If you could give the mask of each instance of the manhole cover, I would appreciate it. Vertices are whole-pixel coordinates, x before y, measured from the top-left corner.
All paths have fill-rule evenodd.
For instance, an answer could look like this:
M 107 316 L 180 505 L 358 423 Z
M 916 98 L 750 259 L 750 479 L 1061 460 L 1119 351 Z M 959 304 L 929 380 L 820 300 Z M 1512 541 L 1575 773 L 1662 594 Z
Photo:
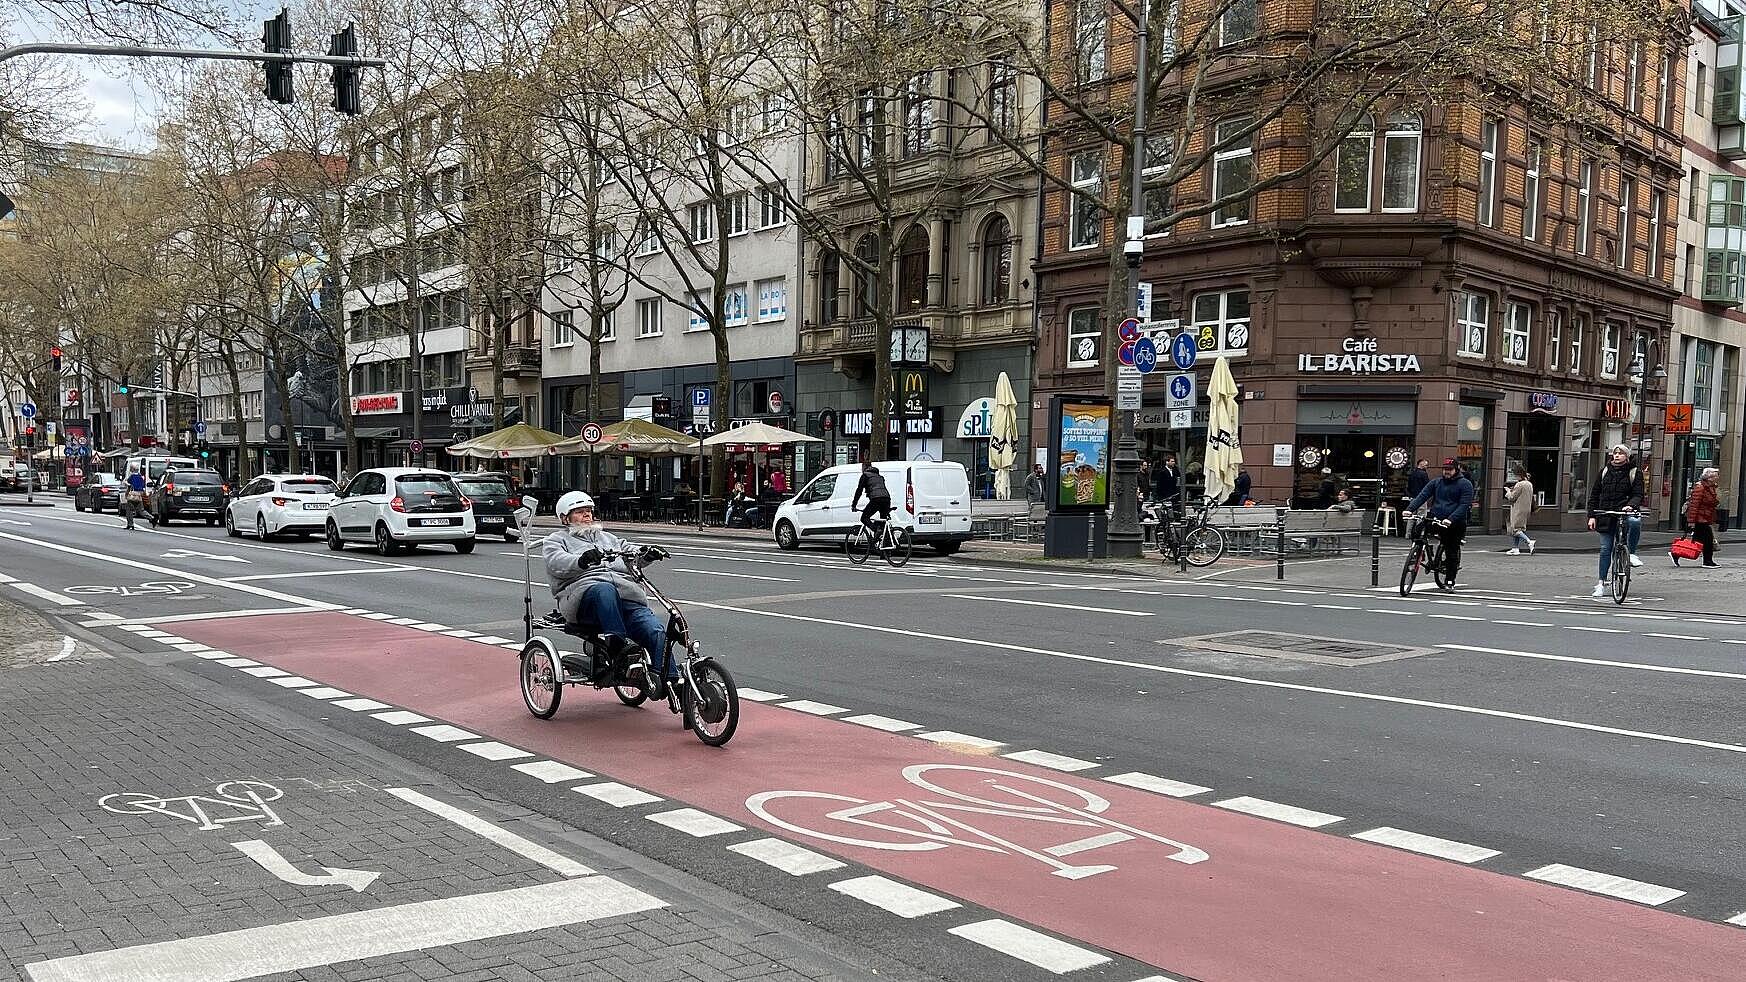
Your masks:
M 1237 631 L 1210 635 L 1171 639 L 1160 642 L 1190 648 L 1335 665 L 1364 665 L 1407 658 L 1432 653 L 1435 649 L 1376 642 L 1257 631 Z

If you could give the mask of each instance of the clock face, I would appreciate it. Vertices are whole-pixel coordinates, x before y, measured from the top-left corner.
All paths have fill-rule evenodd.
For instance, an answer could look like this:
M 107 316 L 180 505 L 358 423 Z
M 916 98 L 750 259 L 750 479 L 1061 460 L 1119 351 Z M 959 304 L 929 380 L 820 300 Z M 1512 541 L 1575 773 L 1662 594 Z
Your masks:
M 905 352 L 906 360 L 915 364 L 925 364 L 928 359 L 928 336 L 925 330 L 912 329 L 905 331 L 906 339 Z
M 900 363 L 904 360 L 905 338 L 905 331 L 901 329 L 894 329 L 891 334 L 889 358 L 892 363 Z

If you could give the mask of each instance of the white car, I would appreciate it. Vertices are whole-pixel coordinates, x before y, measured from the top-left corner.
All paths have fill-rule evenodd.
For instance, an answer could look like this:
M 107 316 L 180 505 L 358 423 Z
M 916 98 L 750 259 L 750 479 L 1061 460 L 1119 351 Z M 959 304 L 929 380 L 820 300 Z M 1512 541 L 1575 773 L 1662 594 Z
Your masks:
M 476 524 L 471 504 L 448 473 L 430 468 L 373 468 L 356 473 L 331 503 L 324 528 L 327 545 L 332 551 L 342 550 L 347 542 L 372 542 L 383 556 L 422 544 L 452 544 L 459 554 L 471 553 L 475 547 Z
M 224 510 L 224 523 L 228 534 L 233 537 L 240 536 L 244 530 L 252 530 L 262 540 L 279 533 L 317 534 L 322 533 L 331 504 L 339 490 L 331 479 L 317 475 L 264 475 L 253 480 L 237 491 Z
M 965 467 L 957 462 L 883 461 L 874 463 L 892 496 L 892 521 L 910 530 L 917 545 L 931 545 L 942 555 L 954 554 L 971 535 L 970 490 Z M 796 549 L 804 538 L 812 538 L 840 546 L 846 533 L 860 522 L 861 507 L 851 508 L 851 499 L 860 479 L 861 464 L 834 466 L 823 471 L 777 508 L 773 525 L 774 539 L 781 549 Z

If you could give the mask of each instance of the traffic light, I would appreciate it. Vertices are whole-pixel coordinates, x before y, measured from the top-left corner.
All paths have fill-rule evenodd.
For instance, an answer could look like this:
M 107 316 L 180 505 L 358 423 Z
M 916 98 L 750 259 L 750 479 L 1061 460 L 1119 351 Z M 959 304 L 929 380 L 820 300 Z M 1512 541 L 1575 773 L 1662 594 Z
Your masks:
M 51 348 L 51 365 L 54 372 L 58 374 L 61 370 L 62 366 L 62 350 L 58 345 Z
M 130 384 L 127 375 L 123 374 L 118 385 L 117 390 L 118 394 L 123 395 L 127 395 L 130 391 Z
M 332 65 L 332 79 L 333 97 L 331 103 L 332 108 L 346 115 L 356 116 L 360 114 L 360 68 L 355 65 Z M 353 25 L 349 24 L 345 29 L 332 35 L 328 54 L 336 56 L 356 56 L 357 44 Z
M 291 63 L 274 61 L 265 63 L 265 93 L 269 100 L 277 103 L 288 104 L 293 102 L 293 72 Z M 291 43 L 291 34 L 287 10 L 282 9 L 278 15 L 263 22 L 263 47 L 265 52 L 271 54 L 289 53 Z

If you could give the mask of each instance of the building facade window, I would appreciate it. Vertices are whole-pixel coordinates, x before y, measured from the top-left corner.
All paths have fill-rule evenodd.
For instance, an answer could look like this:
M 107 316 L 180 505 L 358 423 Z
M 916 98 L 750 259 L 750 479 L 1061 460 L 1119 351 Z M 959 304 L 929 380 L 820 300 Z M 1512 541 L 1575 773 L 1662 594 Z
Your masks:
M 1627 47 L 1627 52 L 1625 80 L 1625 108 L 1634 113 L 1642 111 L 1642 95 L 1641 91 L 1642 75 L 1643 46 L 1641 40 L 1632 40 Z
M 1018 99 L 1016 75 L 1011 64 L 1003 59 L 991 59 L 988 69 L 989 73 L 987 107 L 988 127 L 994 133 L 1006 136 L 1016 135 L 1018 128 Z
M 1635 200 L 1637 189 L 1636 178 L 1626 175 L 1621 175 L 1617 227 L 1618 233 L 1615 258 L 1617 267 L 1628 271 L 1634 244 L 1634 234 Z
M 644 217 L 638 220 L 636 232 L 636 244 L 635 255 L 640 256 L 648 256 L 657 253 L 660 248 L 660 235 L 653 222 Z
M 1556 371 L 1560 364 L 1563 340 L 1562 329 L 1562 312 L 1555 310 L 1547 310 L 1542 314 L 1547 335 L 1546 358 L 1546 367 L 1548 371 Z
M 1212 228 L 1247 224 L 1251 214 L 1251 200 L 1248 193 L 1253 181 L 1253 134 L 1248 132 L 1252 120 L 1245 116 L 1220 122 L 1214 129 L 1214 146 L 1222 149 L 1215 150 L 1212 189 L 1212 197 L 1215 202 L 1231 198 L 1213 211 Z
M 555 348 L 571 346 L 574 342 L 574 313 L 569 310 L 551 312 L 550 317 L 552 327 L 551 334 L 551 347 Z
M 756 285 L 758 305 L 758 323 L 781 321 L 786 318 L 786 286 L 785 279 L 779 277 L 757 281 Z
M 726 288 L 723 299 L 724 309 L 724 322 L 726 327 L 743 326 L 749 322 L 749 299 L 746 284 L 740 284 Z
M 689 206 L 688 213 L 690 240 L 693 244 L 701 244 L 713 241 L 715 237 L 715 219 L 713 205 L 707 201 Z
M 758 228 L 763 229 L 778 227 L 786 223 L 785 181 L 761 186 L 758 193 L 759 205 Z
M 1544 154 L 1543 144 L 1536 139 L 1529 143 L 1526 153 L 1524 184 L 1524 209 L 1522 227 L 1524 240 L 1538 242 L 1544 206 L 1542 182 L 1541 178 Z
M 1078 0 L 1075 11 L 1075 63 L 1076 79 L 1081 85 L 1104 79 L 1107 67 L 1108 27 L 1108 13 L 1103 0 Z
M 687 332 L 694 332 L 705 331 L 710 328 L 709 315 L 712 299 L 712 291 L 691 292 L 688 308 Z
M 1532 309 L 1526 302 L 1511 302 L 1508 306 L 1507 316 L 1504 324 L 1503 349 L 1503 358 L 1506 363 L 1526 366 L 1531 345 Z
M 981 276 L 981 302 L 985 305 L 996 305 L 1008 302 L 1011 296 L 1013 245 L 1010 226 L 1006 218 L 998 214 L 989 218 L 984 227 L 980 243 Z
M 637 300 L 636 306 L 639 338 L 660 337 L 662 333 L 661 302 L 659 298 Z
M 1456 318 L 1459 340 L 1457 351 L 1458 356 L 1473 358 L 1484 358 L 1487 352 L 1490 322 L 1490 298 L 1486 294 L 1468 291 L 1455 293 Z
M 1258 8 L 1259 0 L 1230 0 L 1220 16 L 1218 24 L 1218 42 L 1221 47 L 1244 42 L 1255 37 L 1258 27 Z
M 1656 125 L 1665 129 L 1671 129 L 1678 69 L 1678 49 L 1665 47 L 1660 61 L 1655 112 Z
M 1171 134 L 1146 137 L 1145 164 L 1142 174 L 1144 185 L 1144 233 L 1147 238 L 1165 236 L 1170 231 L 1173 196 L 1169 178 L 1175 150 L 1174 138 Z
M 1383 183 L 1382 208 L 1384 212 L 1403 213 L 1416 212 L 1419 207 L 1419 194 L 1422 127 L 1422 119 L 1418 113 L 1398 111 L 1387 116 L 1383 147 Z
M 1582 370 L 1584 336 L 1587 330 L 1587 315 L 1577 314 L 1572 317 L 1570 345 L 1569 370 L 1572 374 L 1580 374 Z
M 1616 378 L 1619 372 L 1620 328 L 1617 322 L 1606 320 L 1601 326 L 1602 338 L 1601 336 L 1599 373 L 1604 378 Z
M 1073 189 L 1070 213 L 1069 244 L 1070 249 L 1085 249 L 1097 247 L 1101 242 L 1103 228 L 1101 152 L 1093 150 L 1073 154 L 1071 162 L 1071 182 Z
M 897 298 L 899 309 L 905 311 L 918 309 L 925 305 L 927 298 L 927 289 L 929 250 L 929 238 L 927 233 L 918 227 L 912 227 L 900 241 L 898 261 Z
M 750 231 L 750 195 L 746 192 L 738 192 L 728 197 L 728 236 L 744 235 Z
M 1502 127 L 1497 119 L 1486 119 L 1482 123 L 1477 196 L 1476 221 L 1482 226 L 1490 227 L 1495 223 L 1496 178 Z
M 1576 250 L 1579 255 L 1586 255 L 1590 253 L 1593 229 L 1593 200 L 1595 195 L 1596 165 L 1593 160 L 1586 160 L 1581 163 L 1578 190 L 1578 224 L 1576 236 Z
M 1194 296 L 1191 308 L 1193 317 L 1192 326 L 1196 339 L 1198 353 L 1212 357 L 1225 356 L 1235 357 L 1246 356 L 1251 330 L 1251 313 L 1250 294 L 1248 290 L 1237 289 L 1202 293 Z
M 931 78 L 926 74 L 918 74 L 905 83 L 903 92 L 904 125 L 903 144 L 905 156 L 918 156 L 931 150 L 934 142 L 935 106 L 931 91 Z
M 1335 212 L 1365 212 L 1370 210 L 1375 130 L 1374 119 L 1367 114 L 1353 121 L 1346 135 L 1342 137 L 1336 151 L 1334 205 Z
M 1089 306 L 1070 309 L 1067 318 L 1067 368 L 1093 367 L 1098 366 L 1102 339 L 1101 307 Z
M 1740 306 L 1746 300 L 1746 179 L 1717 173 L 1708 178 L 1709 188 L 1704 227 L 1702 301 Z
M 593 318 L 594 337 L 597 343 L 604 343 L 614 341 L 616 336 L 613 315 L 612 311 L 603 311 L 596 312 Z
M 1662 239 L 1666 200 L 1666 191 L 1655 190 L 1651 196 L 1648 230 L 1648 243 L 1647 274 L 1650 278 L 1660 280 L 1661 274 L 1663 244 Z
M 1694 344 L 1691 401 L 1698 410 L 1707 414 L 1714 411 L 1716 403 L 1715 374 L 1715 345 L 1711 342 L 1699 339 Z
M 828 250 L 820 253 L 819 282 L 819 318 L 821 323 L 829 324 L 838 320 L 840 316 L 839 296 L 841 259 L 838 253 Z

